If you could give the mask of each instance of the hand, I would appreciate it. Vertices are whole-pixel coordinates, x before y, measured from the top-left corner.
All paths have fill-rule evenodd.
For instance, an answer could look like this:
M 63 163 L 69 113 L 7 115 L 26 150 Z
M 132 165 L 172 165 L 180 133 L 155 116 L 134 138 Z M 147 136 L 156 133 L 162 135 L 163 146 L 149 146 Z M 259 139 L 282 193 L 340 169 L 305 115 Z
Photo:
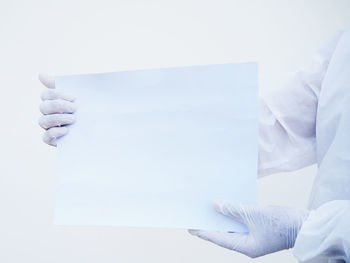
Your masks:
M 43 141 L 48 144 L 52 146 L 57 146 L 56 139 L 64 135 L 68 132 L 68 128 L 64 126 L 74 123 L 75 119 L 74 113 L 76 109 L 74 103 L 74 97 L 68 94 L 63 93 L 55 90 L 55 78 L 39 74 L 39 79 L 47 88 L 41 95 L 42 102 L 40 105 L 40 110 L 43 115 L 39 119 L 39 125 L 46 130 L 43 136 Z
M 203 239 L 214 243 L 225 248 L 239 252 L 253 258 L 293 247 L 300 228 L 308 215 L 308 211 L 293 208 L 276 206 L 252 206 L 236 205 L 226 201 L 221 201 L 214 204 L 215 209 L 220 213 L 244 224 L 248 227 L 250 233 L 237 233 L 221 232 L 198 230 L 189 230 L 190 233 Z

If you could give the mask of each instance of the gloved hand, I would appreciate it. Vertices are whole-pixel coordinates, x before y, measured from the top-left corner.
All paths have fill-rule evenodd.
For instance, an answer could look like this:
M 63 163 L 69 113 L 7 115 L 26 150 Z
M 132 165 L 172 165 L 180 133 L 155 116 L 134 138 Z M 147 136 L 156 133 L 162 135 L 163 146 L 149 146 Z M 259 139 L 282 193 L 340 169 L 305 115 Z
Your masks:
M 219 201 L 214 204 L 215 209 L 220 213 L 244 224 L 248 227 L 250 233 L 239 233 L 221 232 L 198 230 L 189 230 L 190 233 L 203 239 L 214 243 L 225 248 L 239 252 L 253 258 L 293 247 L 299 230 L 306 219 L 308 215 L 308 211 L 294 208 L 275 206 L 254 206 L 236 205 L 226 201 Z
M 68 94 L 63 93 L 55 90 L 55 78 L 40 74 L 39 79 L 47 88 L 41 95 L 42 102 L 40 105 L 40 110 L 43 115 L 39 119 L 39 125 L 46 130 L 43 136 L 43 141 L 48 144 L 53 146 L 57 146 L 56 139 L 64 135 L 68 132 L 68 128 L 64 126 L 74 123 L 75 119 L 74 113 L 76 109 L 74 103 L 74 97 Z

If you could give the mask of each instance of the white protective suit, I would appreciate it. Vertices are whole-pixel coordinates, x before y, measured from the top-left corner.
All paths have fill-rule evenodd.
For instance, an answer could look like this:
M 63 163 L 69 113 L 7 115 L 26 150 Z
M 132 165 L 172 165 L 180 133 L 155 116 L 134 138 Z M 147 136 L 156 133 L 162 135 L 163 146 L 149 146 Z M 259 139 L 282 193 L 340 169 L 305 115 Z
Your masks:
M 325 262 L 350 262 L 350 31 L 344 31 L 336 34 L 317 54 L 310 68 L 299 72 L 287 88 L 271 94 L 261 101 L 260 118 L 259 163 L 259 175 L 265 175 L 278 172 L 295 170 L 317 162 L 319 170 L 313 186 L 309 207 L 312 210 L 308 218 L 303 224 L 296 240 L 293 253 L 300 261 Z

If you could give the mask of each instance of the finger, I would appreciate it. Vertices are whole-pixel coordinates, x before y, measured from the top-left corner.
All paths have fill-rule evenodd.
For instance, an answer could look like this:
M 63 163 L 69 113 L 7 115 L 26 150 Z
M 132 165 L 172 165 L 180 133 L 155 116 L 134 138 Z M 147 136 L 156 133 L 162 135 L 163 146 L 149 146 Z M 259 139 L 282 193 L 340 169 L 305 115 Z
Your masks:
M 76 107 L 73 103 L 65 100 L 59 99 L 56 100 L 49 100 L 43 101 L 40 105 L 40 111 L 45 115 L 49 114 L 62 113 L 72 113 L 76 111 Z
M 249 244 L 249 235 L 242 233 L 231 233 L 214 231 L 194 230 L 189 230 L 189 233 L 207 241 L 214 243 L 218 245 L 227 249 L 233 250 L 247 255 L 248 252 L 249 254 L 249 248 L 247 247 Z
M 254 208 L 255 207 L 238 204 L 234 204 L 228 201 L 223 200 L 219 200 L 214 202 L 214 207 L 216 211 L 237 221 L 246 224 L 248 227 L 252 221 L 252 217 L 256 216 L 255 215 L 255 212 Z
M 75 120 L 75 116 L 72 114 L 51 114 L 49 115 L 44 115 L 39 118 L 39 124 L 42 128 L 47 129 L 54 127 L 58 127 L 66 125 L 73 124 Z
M 53 89 L 45 89 L 41 94 L 41 98 L 43 101 L 48 100 L 52 100 L 61 99 L 73 102 L 75 98 L 72 95 L 64 93 L 60 91 Z
M 56 139 L 65 135 L 68 131 L 69 130 L 65 127 L 53 127 L 55 128 L 51 128 L 46 131 L 43 136 L 43 141 L 47 144 L 53 146 L 57 146 Z
M 55 89 L 55 78 L 51 76 L 44 74 L 39 74 L 38 77 L 41 83 L 47 87 L 47 88 L 51 89 Z

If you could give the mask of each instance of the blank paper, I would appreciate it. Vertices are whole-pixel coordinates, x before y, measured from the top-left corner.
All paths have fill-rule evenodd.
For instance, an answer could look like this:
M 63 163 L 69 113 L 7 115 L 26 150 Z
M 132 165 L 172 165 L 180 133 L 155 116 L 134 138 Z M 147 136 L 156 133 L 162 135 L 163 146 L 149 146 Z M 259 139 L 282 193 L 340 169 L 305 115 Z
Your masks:
M 55 223 L 59 225 L 94 225 L 183 228 L 231 231 L 245 231 L 244 226 L 216 212 L 212 206 L 213 200 L 224 199 L 237 203 L 256 204 L 257 149 L 258 127 L 257 122 L 258 114 L 257 63 L 232 63 L 226 64 L 129 71 L 110 73 L 63 76 L 56 78 L 56 88 L 76 97 L 76 123 L 69 127 L 69 133 L 58 141 L 57 154 L 57 190 Z

